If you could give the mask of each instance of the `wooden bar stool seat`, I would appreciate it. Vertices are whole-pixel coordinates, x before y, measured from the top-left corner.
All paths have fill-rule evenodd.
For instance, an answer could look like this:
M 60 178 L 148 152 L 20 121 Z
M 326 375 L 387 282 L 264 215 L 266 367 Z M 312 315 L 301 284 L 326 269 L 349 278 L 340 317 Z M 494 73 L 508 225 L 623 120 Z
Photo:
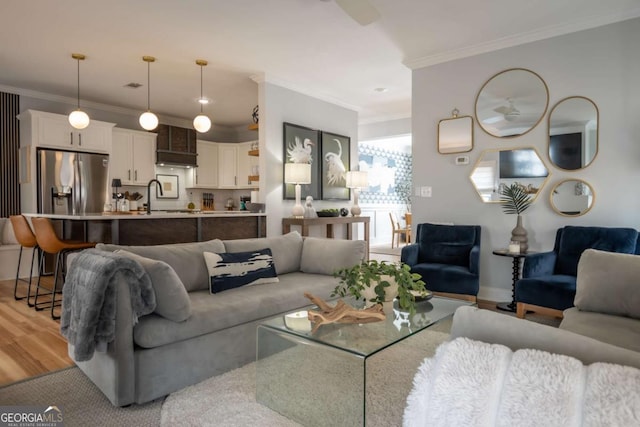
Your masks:
M 35 217 L 31 220 L 38 245 L 43 252 L 48 254 L 55 255 L 54 282 L 52 289 L 44 295 L 51 295 L 51 300 L 43 303 L 44 307 L 39 306 L 37 301 L 40 289 L 44 288 L 39 282 L 44 270 L 44 256 L 40 260 L 39 273 L 40 275 L 36 286 L 35 305 L 37 310 L 43 309 L 50 305 L 52 319 L 59 319 L 59 316 L 54 315 L 54 307 L 60 304 L 62 300 L 55 300 L 56 294 L 62 293 L 62 289 L 58 290 L 58 278 L 61 274 L 63 283 L 66 273 L 66 255 L 70 252 L 95 247 L 96 242 L 79 242 L 59 239 L 51 222 L 48 218 L 39 218 Z
M 16 239 L 20 245 L 19 257 L 18 258 L 16 276 L 14 287 L 14 300 L 21 300 L 26 298 L 29 306 L 34 306 L 31 303 L 31 290 L 33 267 L 36 254 L 37 252 L 40 257 L 40 250 L 38 246 L 36 238 L 26 218 L 21 215 L 14 215 L 9 217 Z M 22 254 L 24 248 L 31 249 L 32 253 L 29 276 L 29 281 L 20 277 L 20 271 Z M 21 281 L 28 284 L 26 295 L 22 296 L 18 296 L 18 283 Z

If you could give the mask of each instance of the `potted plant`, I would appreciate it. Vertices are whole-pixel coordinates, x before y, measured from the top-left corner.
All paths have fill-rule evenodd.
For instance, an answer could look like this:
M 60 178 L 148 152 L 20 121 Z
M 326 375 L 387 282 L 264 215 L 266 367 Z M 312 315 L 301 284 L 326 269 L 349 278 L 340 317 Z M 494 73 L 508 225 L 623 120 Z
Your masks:
M 527 209 L 528 209 L 532 202 L 531 196 L 520 183 L 514 183 L 509 186 L 504 186 L 500 192 L 500 200 L 503 209 L 506 214 L 517 214 L 517 225 L 512 231 L 512 235 L 511 240 L 520 244 L 520 252 L 525 253 L 528 248 L 527 230 L 522 225 L 522 218 L 521 214 Z
M 422 294 L 426 294 L 425 283 L 417 273 L 411 273 L 409 265 L 402 263 L 389 263 L 384 261 L 370 260 L 349 268 L 338 269 L 333 276 L 340 278 L 340 283 L 332 292 L 331 296 L 352 296 L 359 300 L 365 300 L 366 305 L 381 304 L 386 301 L 392 301 L 397 295 L 400 308 L 409 310 L 411 314 L 415 314 L 415 297 L 412 291 Z

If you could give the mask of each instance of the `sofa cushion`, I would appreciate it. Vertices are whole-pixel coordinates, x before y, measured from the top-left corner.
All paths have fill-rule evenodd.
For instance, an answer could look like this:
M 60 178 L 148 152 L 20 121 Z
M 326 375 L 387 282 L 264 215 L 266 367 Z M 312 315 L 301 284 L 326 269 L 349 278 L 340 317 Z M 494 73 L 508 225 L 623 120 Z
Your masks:
M 600 341 L 600 342 L 635 351 L 637 361 L 636 366 L 640 367 L 640 321 L 627 317 L 579 310 L 576 306 L 568 309 L 563 312 L 563 319 L 559 327 L 564 330 Z
M 581 310 L 615 315 L 628 316 L 633 318 L 640 319 L 640 256 L 636 255 L 613 253 L 589 249 L 584 252 L 579 262 L 574 305 Z
M 156 307 L 154 312 L 168 319 L 176 322 L 180 322 L 188 318 L 191 314 L 191 303 L 186 290 L 182 282 L 173 269 L 165 262 L 148 258 L 123 250 L 117 250 L 114 252 L 134 260 L 140 263 L 150 277 L 156 298 Z
M 300 264 L 303 242 L 301 235 L 296 231 L 284 235 L 264 238 L 228 240 L 223 241 L 225 248 L 225 252 L 241 252 L 252 251 L 266 248 L 270 248 L 271 250 L 277 274 L 282 274 L 300 271 Z
M 573 306 L 576 286 L 576 277 L 571 275 L 562 275 L 558 274 L 528 278 L 524 278 L 517 281 L 515 287 L 515 300 L 519 302 L 551 308 L 558 310 L 564 310 Z
M 279 276 L 280 282 L 261 285 L 248 288 L 242 287 L 222 292 L 213 297 L 206 291 L 189 292 L 192 305 L 192 314 L 186 321 L 178 323 L 153 314 L 142 317 L 134 328 L 134 340 L 137 345 L 146 348 L 152 348 L 184 340 L 273 316 L 310 305 L 310 301 L 303 296 L 305 291 L 327 300 L 337 284 L 339 279 L 326 275 L 306 274 L 298 272 Z
M 585 250 L 591 248 L 610 252 L 627 253 L 631 254 L 635 252 L 638 233 L 635 229 L 627 228 L 587 227 L 569 226 L 565 226 L 562 230 L 557 249 L 558 254 L 555 273 L 577 276 L 577 267 L 580 257 Z
M 333 275 L 334 271 L 344 268 L 348 268 L 361 263 L 365 255 L 365 246 L 366 242 L 362 240 L 348 240 L 305 237 L 302 250 L 302 256 L 300 266 L 301 272 L 317 274 Z
M 206 251 L 218 253 L 225 252 L 224 245 L 221 240 L 215 239 L 211 241 L 187 243 L 147 246 L 129 246 L 97 243 L 96 248 L 109 251 L 114 251 L 118 249 L 122 249 L 149 258 L 163 261 L 170 265 L 174 270 L 183 283 L 188 292 L 196 290 L 208 290 L 209 286 L 209 274 L 202 253 Z
M 279 282 L 278 277 L 275 270 L 271 250 L 267 248 L 259 250 L 246 252 L 228 253 L 219 253 L 205 252 L 203 253 L 210 277 L 210 292 L 213 294 L 227 290 L 243 286 Z

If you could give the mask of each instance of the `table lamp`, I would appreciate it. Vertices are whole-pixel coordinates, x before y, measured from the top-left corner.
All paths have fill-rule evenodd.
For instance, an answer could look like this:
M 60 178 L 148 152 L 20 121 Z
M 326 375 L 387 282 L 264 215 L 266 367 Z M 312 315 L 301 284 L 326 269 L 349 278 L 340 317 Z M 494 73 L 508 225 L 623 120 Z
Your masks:
M 286 184 L 295 184 L 295 204 L 292 211 L 293 217 L 304 217 L 304 209 L 301 203 L 301 188 L 300 184 L 311 184 L 311 164 L 305 163 L 285 163 L 284 180 Z
M 114 191 L 115 197 L 115 212 L 118 212 L 118 198 L 119 200 L 118 193 L 118 188 L 122 186 L 121 179 L 117 179 L 113 178 L 112 181 L 111 186 L 115 188 L 115 193 Z
M 351 212 L 353 216 L 360 216 L 361 212 L 361 209 L 358 204 L 359 195 L 360 189 L 368 187 L 368 175 L 367 171 L 348 171 L 346 174 L 346 187 L 353 189 L 354 199 L 353 205 L 351 208 Z

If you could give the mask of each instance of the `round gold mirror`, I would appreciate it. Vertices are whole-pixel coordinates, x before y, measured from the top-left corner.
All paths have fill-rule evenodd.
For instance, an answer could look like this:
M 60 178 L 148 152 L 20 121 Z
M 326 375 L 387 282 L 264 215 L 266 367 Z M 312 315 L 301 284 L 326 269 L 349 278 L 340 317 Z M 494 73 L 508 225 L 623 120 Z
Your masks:
M 561 169 L 573 171 L 582 169 L 590 165 L 598 152 L 598 137 L 599 131 L 598 127 L 599 115 L 596 105 L 590 99 L 580 96 L 573 96 L 561 100 L 554 106 L 549 115 L 549 158 L 552 164 Z
M 560 182 L 553 187 L 550 196 L 550 203 L 555 212 L 563 216 L 576 217 L 586 214 L 592 207 L 595 199 L 595 195 L 592 187 L 584 181 L 579 179 L 568 179 Z
M 482 129 L 487 133 L 493 136 L 502 138 L 517 137 L 530 131 L 541 121 L 547 111 L 549 94 L 547 86 L 539 75 L 529 70 L 520 68 L 504 70 L 490 78 L 481 88 L 476 98 L 475 111 L 476 119 Z

